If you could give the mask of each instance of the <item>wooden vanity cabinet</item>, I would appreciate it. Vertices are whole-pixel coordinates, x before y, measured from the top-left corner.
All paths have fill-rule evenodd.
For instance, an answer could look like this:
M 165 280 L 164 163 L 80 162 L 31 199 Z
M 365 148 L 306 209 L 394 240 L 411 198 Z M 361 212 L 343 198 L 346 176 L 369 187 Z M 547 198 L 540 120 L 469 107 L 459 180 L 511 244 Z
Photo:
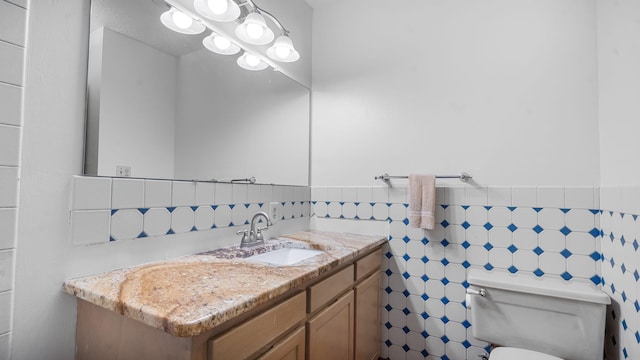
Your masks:
M 308 360 L 323 360 L 330 359 L 334 360 L 349 359 L 353 359 L 354 333 L 354 292 L 351 290 L 346 294 L 307 321 Z

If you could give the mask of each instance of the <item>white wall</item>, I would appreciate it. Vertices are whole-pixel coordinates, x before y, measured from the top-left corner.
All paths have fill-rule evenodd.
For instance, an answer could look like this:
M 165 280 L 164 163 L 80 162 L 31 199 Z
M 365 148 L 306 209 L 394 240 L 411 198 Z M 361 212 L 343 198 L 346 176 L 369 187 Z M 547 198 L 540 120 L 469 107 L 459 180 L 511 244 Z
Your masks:
M 27 11 L 25 3 L 20 1 L 8 2 L 0 0 L 0 61 L 2 65 L 0 71 L 0 252 L 0 359 L 6 359 L 10 357 L 13 322 L 13 305 L 15 288 L 14 273 L 16 250 L 16 231 L 18 207 L 20 160 L 20 150 L 22 115 L 22 100 L 25 38 Z
M 178 97 L 177 101 L 175 177 L 181 179 L 235 179 L 255 176 L 258 182 L 297 185 L 308 185 L 309 158 L 307 150 L 309 146 L 309 119 L 310 97 L 309 90 L 278 72 L 267 70 L 258 72 L 246 71 L 235 64 L 235 58 L 212 55 L 205 49 L 181 57 L 178 66 Z
M 640 11 L 640 3 L 632 0 L 615 1 L 611 0 L 597 0 L 598 20 L 597 25 L 598 51 L 600 144 L 601 152 L 601 185 L 640 185 L 640 167 L 630 165 L 629 158 L 640 153 L 640 143 L 637 136 L 640 132 L 640 122 L 637 118 L 640 114 L 640 67 L 640 38 L 637 34 L 640 30 L 637 15 Z
M 174 133 L 176 109 L 177 66 L 178 60 L 173 56 L 162 52 L 134 39 L 125 36 L 104 27 L 100 80 L 98 174 L 105 176 L 116 176 L 116 165 L 132 166 L 131 176 L 150 176 L 170 179 L 174 177 Z
M 383 0 L 329 2 L 314 9 L 313 28 L 313 76 L 312 185 L 361 185 L 378 184 L 372 177 L 384 172 L 397 175 L 407 175 L 412 172 L 445 174 L 472 173 L 477 183 L 497 185 L 594 185 L 598 183 L 599 169 L 597 107 L 595 20 L 594 2 L 578 0 L 560 1 L 549 0 L 435 1 L 410 0 L 399 3 Z

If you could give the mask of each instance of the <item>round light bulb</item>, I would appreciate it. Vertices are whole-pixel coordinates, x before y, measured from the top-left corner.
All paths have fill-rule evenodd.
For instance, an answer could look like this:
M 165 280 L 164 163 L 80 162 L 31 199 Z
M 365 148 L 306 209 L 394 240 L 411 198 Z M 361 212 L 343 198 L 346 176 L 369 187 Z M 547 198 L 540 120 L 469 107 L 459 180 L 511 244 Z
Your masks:
M 260 59 L 254 55 L 250 54 L 247 54 L 245 58 L 247 64 L 253 67 L 257 66 L 260 62 Z
M 209 8 L 213 13 L 218 15 L 223 14 L 228 10 L 228 4 L 227 0 L 207 0 L 207 4 Z
M 179 11 L 174 11 L 172 14 L 172 19 L 174 23 L 177 27 L 182 29 L 186 29 L 192 26 L 194 20 L 185 14 Z
M 278 46 L 275 48 L 275 52 L 278 57 L 282 59 L 284 59 L 288 58 L 291 53 L 291 49 L 287 47 L 283 46 Z
M 246 29 L 248 36 L 253 39 L 258 39 L 262 37 L 264 32 L 264 30 L 262 26 L 258 24 L 253 23 L 249 23 L 248 25 L 247 23 Z
M 213 40 L 215 45 L 218 49 L 224 50 L 228 49 L 231 45 L 231 41 L 226 38 L 222 36 L 215 36 Z

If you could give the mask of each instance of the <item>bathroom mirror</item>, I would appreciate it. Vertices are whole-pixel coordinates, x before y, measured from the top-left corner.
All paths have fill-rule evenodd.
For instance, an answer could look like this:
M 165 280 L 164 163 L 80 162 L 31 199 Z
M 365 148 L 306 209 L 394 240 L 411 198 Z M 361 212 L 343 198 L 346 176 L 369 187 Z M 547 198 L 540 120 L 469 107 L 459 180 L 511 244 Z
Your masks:
M 229 181 L 235 179 L 255 177 L 258 183 L 296 185 L 308 185 L 309 158 L 310 90 L 272 68 L 260 71 L 246 71 L 236 64 L 237 55 L 225 56 L 210 52 L 203 47 L 201 41 L 210 31 L 197 35 L 183 35 L 165 28 L 160 21 L 160 15 L 169 8 L 162 0 L 92 0 L 87 88 L 87 124 L 85 154 L 85 174 L 103 176 L 128 176 L 140 178 Z

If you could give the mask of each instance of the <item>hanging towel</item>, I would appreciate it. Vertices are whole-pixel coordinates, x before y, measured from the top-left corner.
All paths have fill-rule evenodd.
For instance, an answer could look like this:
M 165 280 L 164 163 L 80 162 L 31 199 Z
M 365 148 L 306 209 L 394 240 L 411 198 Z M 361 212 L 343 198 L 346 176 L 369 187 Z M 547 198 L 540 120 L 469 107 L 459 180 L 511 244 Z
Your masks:
M 409 216 L 410 226 L 417 228 L 428 229 L 433 229 L 435 221 L 435 204 L 436 202 L 435 175 L 431 174 L 423 175 L 410 174 L 409 177 Z

